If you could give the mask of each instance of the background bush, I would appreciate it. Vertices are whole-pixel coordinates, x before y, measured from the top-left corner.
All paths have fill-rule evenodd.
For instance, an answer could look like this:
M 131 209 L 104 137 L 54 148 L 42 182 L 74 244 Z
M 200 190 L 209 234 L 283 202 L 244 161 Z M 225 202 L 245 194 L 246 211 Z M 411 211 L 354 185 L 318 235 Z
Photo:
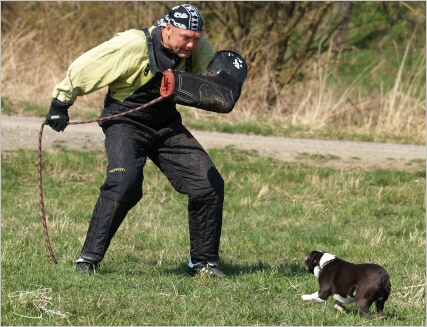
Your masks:
M 205 33 L 216 50 L 230 49 L 238 52 L 248 61 L 249 75 L 236 109 L 227 117 L 227 121 L 257 120 L 262 119 L 286 129 L 291 125 L 307 126 L 311 130 L 332 126 L 342 129 L 351 129 L 358 133 L 388 134 L 392 138 L 401 137 L 412 142 L 423 143 L 425 136 L 425 2 L 295 2 L 289 1 L 267 2 L 195 2 L 205 17 Z M 5 106 L 15 104 L 15 114 L 25 112 L 18 104 L 24 102 L 48 106 L 54 85 L 63 79 L 70 63 L 82 53 L 114 36 L 118 32 L 132 28 L 140 28 L 153 24 L 179 2 L 13 2 L 3 1 L 1 5 L 2 25 L 2 101 Z M 78 100 L 73 109 L 74 118 L 91 111 L 100 112 L 105 89 Z M 206 119 L 205 112 L 192 115 L 193 120 Z

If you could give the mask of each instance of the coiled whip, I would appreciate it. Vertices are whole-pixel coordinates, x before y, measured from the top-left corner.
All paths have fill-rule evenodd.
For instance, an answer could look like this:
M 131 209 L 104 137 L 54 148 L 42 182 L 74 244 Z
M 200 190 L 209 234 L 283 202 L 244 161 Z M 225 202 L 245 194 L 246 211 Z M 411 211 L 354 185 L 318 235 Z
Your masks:
M 56 265 L 58 262 L 53 252 L 50 241 L 48 232 L 46 215 L 45 210 L 43 194 L 42 169 L 42 139 L 44 126 L 46 125 L 46 120 L 44 120 L 40 128 L 39 134 L 38 147 L 38 178 L 40 205 L 41 214 L 42 218 L 43 232 L 45 241 L 50 257 Z M 96 122 L 101 122 L 131 114 L 146 108 L 159 102 L 165 98 L 161 96 L 141 106 L 131 110 L 122 113 L 90 120 L 81 121 L 73 122 L 68 122 L 67 125 L 71 125 L 86 124 Z

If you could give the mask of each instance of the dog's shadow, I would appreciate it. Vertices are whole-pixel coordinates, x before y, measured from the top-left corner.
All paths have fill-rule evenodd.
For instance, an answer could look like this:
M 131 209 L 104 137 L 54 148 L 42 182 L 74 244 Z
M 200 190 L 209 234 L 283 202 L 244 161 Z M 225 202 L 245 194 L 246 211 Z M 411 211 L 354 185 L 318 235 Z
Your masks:
M 347 313 L 346 315 L 351 316 L 357 316 L 364 320 L 364 323 L 375 321 L 388 320 L 393 319 L 402 322 L 406 320 L 406 318 L 400 314 L 396 312 L 389 312 L 386 308 L 384 311 L 385 316 L 383 317 L 377 317 L 377 315 L 375 309 L 375 305 L 372 306 L 369 311 L 370 311 L 371 317 L 367 318 L 361 315 L 354 303 L 346 305 Z M 331 310 L 337 310 L 332 307 L 331 306 Z M 342 315 L 341 313 L 337 313 L 337 314 Z
M 303 264 L 293 261 L 284 259 L 279 264 L 271 265 L 270 263 L 259 260 L 256 264 L 238 265 L 224 265 L 224 268 L 228 268 L 231 275 L 239 275 L 254 274 L 260 272 L 275 272 L 279 275 L 285 277 L 292 277 L 298 275 L 307 273 L 307 272 Z

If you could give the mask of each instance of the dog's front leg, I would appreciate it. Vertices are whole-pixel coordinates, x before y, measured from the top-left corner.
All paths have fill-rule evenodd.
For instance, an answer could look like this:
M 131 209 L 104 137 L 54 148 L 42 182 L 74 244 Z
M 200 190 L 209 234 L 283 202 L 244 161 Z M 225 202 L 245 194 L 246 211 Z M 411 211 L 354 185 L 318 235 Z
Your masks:
M 308 294 L 302 295 L 302 299 L 305 301 L 313 301 L 322 302 L 325 300 L 322 300 L 319 296 L 318 292 L 316 292 L 312 294 Z

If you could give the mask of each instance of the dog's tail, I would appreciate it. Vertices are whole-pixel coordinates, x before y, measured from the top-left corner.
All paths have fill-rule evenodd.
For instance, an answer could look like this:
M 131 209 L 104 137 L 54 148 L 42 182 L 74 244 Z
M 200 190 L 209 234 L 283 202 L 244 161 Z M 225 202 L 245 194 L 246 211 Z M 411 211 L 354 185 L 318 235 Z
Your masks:
M 376 308 L 378 316 L 379 317 L 384 317 L 384 313 L 383 312 L 385 303 L 387 300 L 391 292 L 391 283 L 390 278 L 387 272 L 384 270 L 381 274 L 381 284 L 379 288 L 379 292 L 378 297 L 376 301 Z
M 390 278 L 387 272 L 384 271 L 384 272 L 381 277 L 382 290 L 383 292 L 382 296 L 385 300 L 388 299 L 389 296 L 391 292 L 391 283 Z

